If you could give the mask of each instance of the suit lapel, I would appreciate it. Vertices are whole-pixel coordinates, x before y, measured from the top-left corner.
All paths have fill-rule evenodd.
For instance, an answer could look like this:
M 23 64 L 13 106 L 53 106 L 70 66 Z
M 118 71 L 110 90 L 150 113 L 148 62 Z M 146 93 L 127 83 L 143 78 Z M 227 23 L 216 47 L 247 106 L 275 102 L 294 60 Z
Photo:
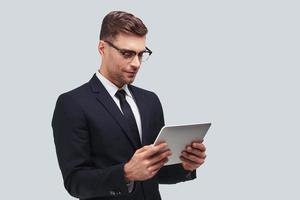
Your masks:
M 142 146 L 147 145 L 148 137 L 148 129 L 149 115 L 149 111 L 147 107 L 147 104 L 145 104 L 146 100 L 143 94 L 141 93 L 136 89 L 133 86 L 129 85 L 128 86 L 128 87 L 132 94 L 139 110 L 140 115 L 141 119 L 142 133 Z
M 116 104 L 99 79 L 98 79 L 95 74 L 90 81 L 90 85 L 93 92 L 96 93 L 96 98 L 111 115 L 122 129 L 125 134 L 135 149 L 136 149 L 140 148 L 140 144 L 136 144 L 136 143 L 129 133 L 130 129 L 117 105 Z

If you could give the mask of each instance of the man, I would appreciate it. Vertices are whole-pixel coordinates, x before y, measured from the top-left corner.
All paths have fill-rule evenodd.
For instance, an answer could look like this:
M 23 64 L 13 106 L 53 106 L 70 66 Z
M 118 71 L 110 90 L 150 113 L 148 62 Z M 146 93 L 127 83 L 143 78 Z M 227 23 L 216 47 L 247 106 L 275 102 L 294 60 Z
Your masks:
M 73 90 L 59 96 L 56 105 L 53 117 L 52 124 L 57 155 L 66 190 L 73 196 L 82 199 L 102 200 L 106 199 L 135 200 L 150 199 L 157 200 L 161 199 L 159 194 L 158 183 L 169 184 L 190 180 L 196 178 L 196 169 L 205 161 L 205 146 L 200 142 L 194 142 L 185 149 L 182 154 L 182 164 L 164 166 L 172 152 L 167 149 L 166 142 L 156 146 L 151 145 L 164 124 L 163 111 L 158 97 L 152 92 L 131 85 L 143 61 L 151 55 L 151 50 L 145 46 L 146 40 L 147 28 L 140 19 L 128 13 L 119 11 L 113 11 L 103 18 L 98 49 L 102 59 L 100 68 L 89 82 Z

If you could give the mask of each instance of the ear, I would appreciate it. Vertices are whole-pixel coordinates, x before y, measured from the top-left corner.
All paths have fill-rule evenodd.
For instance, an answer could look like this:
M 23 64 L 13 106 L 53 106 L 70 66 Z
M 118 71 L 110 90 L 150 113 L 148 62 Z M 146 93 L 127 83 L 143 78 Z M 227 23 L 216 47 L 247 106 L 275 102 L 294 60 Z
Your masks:
M 102 57 L 104 55 L 105 43 L 103 40 L 100 40 L 98 46 L 98 51 L 101 55 Z

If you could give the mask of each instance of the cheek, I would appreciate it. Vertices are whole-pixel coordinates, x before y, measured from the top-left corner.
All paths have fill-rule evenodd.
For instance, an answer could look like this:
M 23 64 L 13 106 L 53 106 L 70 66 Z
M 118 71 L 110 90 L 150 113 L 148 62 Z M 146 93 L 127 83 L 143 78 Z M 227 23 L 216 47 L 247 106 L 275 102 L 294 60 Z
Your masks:
M 110 56 L 109 54 L 107 61 L 108 59 L 109 71 L 111 75 L 116 77 L 117 76 L 119 77 L 123 75 L 123 71 L 126 70 L 126 66 L 129 64 L 125 62 L 125 61 L 121 59 L 117 56 L 111 54 Z
M 119 72 L 119 73 L 123 73 L 124 69 L 126 72 L 127 64 L 127 63 L 123 61 L 118 61 L 114 63 L 114 66 L 115 70 Z
M 108 60 L 108 64 L 109 66 L 110 72 L 115 73 L 119 72 L 118 71 L 119 65 L 118 59 L 111 55 Z
M 124 63 L 120 62 L 114 62 L 112 63 L 111 64 L 111 71 L 114 75 L 118 77 L 122 77 L 124 74 L 124 72 L 123 72 L 126 67 L 125 68 Z

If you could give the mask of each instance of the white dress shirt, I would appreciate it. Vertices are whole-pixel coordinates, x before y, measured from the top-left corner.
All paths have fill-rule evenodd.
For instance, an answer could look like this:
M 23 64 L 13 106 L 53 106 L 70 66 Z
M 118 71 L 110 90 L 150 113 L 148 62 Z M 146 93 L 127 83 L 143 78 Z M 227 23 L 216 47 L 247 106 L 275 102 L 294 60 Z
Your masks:
M 119 99 L 115 96 L 116 92 L 120 89 L 124 89 L 124 90 L 126 93 L 125 97 L 131 108 L 134 115 L 139 133 L 140 139 L 142 142 L 142 137 L 141 120 L 139 111 L 134 99 L 127 85 L 125 85 L 121 88 L 119 88 L 110 81 L 105 77 L 98 71 L 97 70 L 96 75 L 115 102 L 119 108 L 122 113 L 122 111 Z

